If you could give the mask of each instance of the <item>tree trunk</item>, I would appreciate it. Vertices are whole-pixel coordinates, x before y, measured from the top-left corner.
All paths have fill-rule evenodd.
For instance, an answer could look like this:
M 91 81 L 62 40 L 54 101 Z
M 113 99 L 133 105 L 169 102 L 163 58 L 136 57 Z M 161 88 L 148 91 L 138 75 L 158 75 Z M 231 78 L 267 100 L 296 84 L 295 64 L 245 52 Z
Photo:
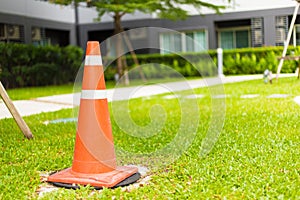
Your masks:
M 125 34 L 124 33 L 124 37 L 127 47 L 128 47 L 132 57 L 136 66 L 137 68 L 138 66 L 139 74 L 143 82 L 146 82 L 147 81 L 145 76 L 143 72 L 141 66 L 140 68 L 139 63 L 136 55 L 134 51 L 131 43 L 127 35 Z
M 124 85 L 129 85 L 129 81 L 128 74 L 123 72 L 126 70 L 124 69 L 122 61 L 123 53 L 124 53 L 123 50 L 122 35 L 119 33 L 123 32 L 123 29 L 121 25 L 121 17 L 124 15 L 118 12 L 115 12 L 114 17 L 114 34 L 117 35 L 116 47 L 117 65 L 117 69 L 118 77 L 121 78 L 122 83 L 126 84 Z M 124 78 L 121 77 L 125 76 L 124 77 Z

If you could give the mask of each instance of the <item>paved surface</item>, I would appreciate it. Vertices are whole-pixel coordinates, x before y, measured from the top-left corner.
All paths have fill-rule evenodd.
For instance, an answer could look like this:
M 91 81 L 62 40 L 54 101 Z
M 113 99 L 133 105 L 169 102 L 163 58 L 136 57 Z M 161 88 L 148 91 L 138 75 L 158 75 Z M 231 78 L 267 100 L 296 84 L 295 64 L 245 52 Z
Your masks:
M 107 89 L 107 95 L 108 101 L 126 100 L 127 99 L 142 97 L 166 93 L 192 89 L 197 88 L 211 86 L 221 84 L 229 83 L 238 82 L 257 79 L 262 79 L 262 75 L 248 75 L 246 76 L 226 76 L 221 79 L 217 78 L 211 78 L 203 80 L 202 79 L 196 80 L 191 80 L 179 82 L 175 82 L 152 85 L 111 89 Z M 34 114 L 38 114 L 44 112 L 51 112 L 60 110 L 66 108 L 71 108 L 75 105 L 79 105 L 80 96 L 79 92 L 75 94 L 68 94 L 43 97 L 31 100 L 24 100 L 14 101 L 14 104 L 22 116 L 26 116 Z M 6 118 L 10 118 L 11 115 L 2 101 L 0 99 L 0 119 Z M 296 76 L 295 74 L 283 74 L 279 77 Z M 300 98 L 296 98 L 294 100 L 300 104 Z

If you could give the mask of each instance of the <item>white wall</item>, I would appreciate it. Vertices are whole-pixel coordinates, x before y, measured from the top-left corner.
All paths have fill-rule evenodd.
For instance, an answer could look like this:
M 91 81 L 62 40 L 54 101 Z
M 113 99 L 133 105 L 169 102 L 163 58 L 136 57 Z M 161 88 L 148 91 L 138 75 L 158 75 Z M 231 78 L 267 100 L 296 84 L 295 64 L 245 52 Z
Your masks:
M 51 4 L 47 2 L 35 0 L 0 0 L 0 12 L 26 16 L 36 18 L 71 23 L 75 23 L 75 14 L 73 6 L 63 6 L 59 5 Z M 221 11 L 225 13 L 232 12 L 258 10 L 275 8 L 292 7 L 296 5 L 296 0 L 234 0 L 230 3 L 226 0 L 204 0 L 207 2 L 219 5 L 224 5 L 228 7 L 224 10 Z M 79 8 L 79 24 L 93 23 L 98 16 L 97 11 L 93 8 L 86 8 L 84 2 Z M 146 14 L 137 12 L 133 15 L 126 15 L 122 18 L 125 20 L 140 19 L 155 18 L 155 14 Z M 183 7 L 191 13 L 195 15 L 200 13 L 205 14 L 214 13 L 214 11 L 203 7 L 200 11 L 191 6 L 185 6 Z M 112 18 L 108 15 L 106 15 L 101 18 L 101 22 L 111 22 Z
M 245 11 L 258 10 L 269 9 L 280 8 L 291 7 L 295 7 L 296 5 L 296 1 L 294 0 L 232 0 L 234 1 L 229 4 L 231 4 L 230 7 L 224 12 Z
M 230 4 L 227 0 L 205 0 L 206 2 L 211 3 L 217 5 L 222 5 L 226 6 L 226 10 L 221 10 L 222 13 L 236 12 L 247 11 L 260 10 L 269 9 L 280 8 L 291 7 L 295 7 L 297 1 L 293 0 L 231 0 Z M 193 7 L 191 6 L 185 6 L 184 8 L 189 11 L 192 15 L 196 15 L 200 12 L 203 14 L 209 14 L 214 13 L 214 11 L 210 9 L 206 8 L 202 8 L 201 10 L 197 10 Z
M 80 24 L 91 23 L 98 17 L 98 14 L 96 10 L 94 9 L 96 8 L 89 8 L 85 7 L 85 4 L 81 4 L 83 5 L 79 5 L 78 10 L 79 18 L 79 22 Z
M 95 22 L 95 21 L 98 17 L 98 13 L 95 8 L 87 8 L 83 3 L 82 6 L 79 6 L 79 23 L 82 24 Z M 147 19 L 152 18 L 152 15 L 148 14 L 145 14 L 140 12 L 136 12 L 134 15 L 128 14 L 124 15 L 122 19 L 124 20 L 141 19 Z M 101 22 L 111 22 L 113 21 L 112 17 L 107 14 L 101 17 Z
M 74 10 L 70 7 L 72 6 L 62 6 L 51 4 L 50 4 L 46 2 L 31 0 L 1 0 L 0 7 L 0 12 L 3 13 L 7 13 L 11 14 L 20 15 L 36 18 L 43 19 L 58 21 L 65 22 L 74 23 L 75 20 L 74 15 Z
M 74 7 L 70 5 L 71 6 L 65 6 L 52 4 L 47 2 L 34 0 L 0 0 L 0 13 L 6 13 L 36 18 L 57 21 L 71 23 L 75 23 L 75 16 Z M 89 23 L 93 23 L 98 16 L 97 11 L 93 8 L 87 8 L 84 3 L 79 6 L 79 23 L 82 24 Z M 142 13 L 137 12 L 136 14 L 132 15 L 126 15 L 122 18 L 125 20 L 136 19 L 140 19 L 151 18 L 151 15 L 147 15 Z M 101 18 L 101 22 L 111 22 L 112 18 L 108 15 L 106 15 Z

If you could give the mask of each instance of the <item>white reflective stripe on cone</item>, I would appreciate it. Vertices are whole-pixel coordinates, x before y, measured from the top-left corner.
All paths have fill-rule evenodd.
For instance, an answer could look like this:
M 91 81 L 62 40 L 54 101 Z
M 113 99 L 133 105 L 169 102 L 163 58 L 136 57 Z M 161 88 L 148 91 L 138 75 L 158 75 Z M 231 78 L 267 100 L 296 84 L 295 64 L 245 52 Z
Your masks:
M 93 100 L 100 99 L 105 99 L 107 98 L 107 94 L 106 90 L 82 90 L 81 95 L 81 99 L 95 99 Z
M 85 60 L 85 65 L 93 66 L 94 65 L 102 65 L 102 57 L 99 55 L 86 55 Z

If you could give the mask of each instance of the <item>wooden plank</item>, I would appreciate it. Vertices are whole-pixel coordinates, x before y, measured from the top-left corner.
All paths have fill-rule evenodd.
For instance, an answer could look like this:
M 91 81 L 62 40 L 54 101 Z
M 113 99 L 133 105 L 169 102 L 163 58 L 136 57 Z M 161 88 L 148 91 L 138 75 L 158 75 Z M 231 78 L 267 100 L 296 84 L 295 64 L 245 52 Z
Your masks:
M 279 57 L 276 59 L 280 60 L 281 59 L 286 60 L 293 60 L 298 61 L 300 58 L 300 56 L 287 56 L 283 57 Z
M 29 139 L 33 138 L 33 136 L 29 128 L 19 113 L 15 107 L 13 103 L 9 97 L 0 80 L 0 95 L 2 98 L 6 106 L 12 115 L 17 124 L 25 136 L 26 137 Z
M 292 28 L 294 28 L 294 24 L 295 24 L 298 13 L 298 12 L 300 5 L 299 1 L 297 0 L 298 3 L 297 4 L 294 10 L 294 12 L 288 33 L 287 38 L 284 43 L 284 49 L 282 53 L 282 56 L 280 57 L 285 57 L 287 52 L 290 40 L 294 29 Z M 278 79 L 281 69 L 283 65 L 284 59 L 280 59 L 279 66 L 278 64 L 277 70 L 276 79 Z

